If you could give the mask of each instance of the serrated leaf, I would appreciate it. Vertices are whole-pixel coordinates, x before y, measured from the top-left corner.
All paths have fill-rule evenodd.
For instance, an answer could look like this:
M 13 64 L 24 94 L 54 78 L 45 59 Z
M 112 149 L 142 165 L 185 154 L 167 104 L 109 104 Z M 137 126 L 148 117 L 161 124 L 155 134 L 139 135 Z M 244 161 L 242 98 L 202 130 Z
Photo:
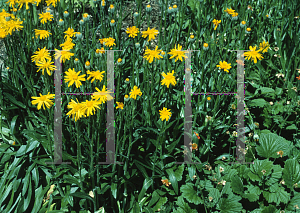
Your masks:
M 221 213 L 239 213 L 241 212 L 243 208 L 241 203 L 237 202 L 240 201 L 242 199 L 241 197 L 233 194 L 230 194 L 227 199 L 225 198 L 221 198 L 217 207 L 218 210 L 221 210 Z
M 270 203 L 274 202 L 278 205 L 279 205 L 281 201 L 282 203 L 287 204 L 290 199 L 290 194 L 285 191 L 283 187 L 278 187 L 278 191 L 277 191 L 273 193 L 274 192 L 270 192 L 264 191 L 263 194 L 264 198 Z
M 242 181 L 240 177 L 238 176 L 233 176 L 231 179 L 231 187 L 233 191 L 234 192 L 241 195 L 242 194 L 244 193 L 244 189 Z
M 198 193 L 194 190 L 193 186 L 195 185 L 191 183 L 187 183 L 186 185 L 181 186 L 180 190 L 182 194 L 182 196 L 186 199 L 191 203 L 193 203 L 197 205 L 201 203 L 202 203 L 202 202 L 201 198 L 196 194 Z
M 277 141 L 278 137 L 279 136 L 273 133 L 268 133 L 270 134 L 261 134 L 259 142 L 260 142 L 260 145 L 256 149 L 259 156 L 266 158 L 271 158 L 269 157 L 276 158 L 277 158 L 277 153 L 280 149 L 279 143 Z
M 298 162 L 294 159 L 288 159 L 285 163 L 285 165 L 283 171 L 283 176 L 282 176 L 285 182 L 287 187 L 289 188 L 293 188 L 293 186 L 296 182 L 298 184 L 300 180 L 300 167 Z

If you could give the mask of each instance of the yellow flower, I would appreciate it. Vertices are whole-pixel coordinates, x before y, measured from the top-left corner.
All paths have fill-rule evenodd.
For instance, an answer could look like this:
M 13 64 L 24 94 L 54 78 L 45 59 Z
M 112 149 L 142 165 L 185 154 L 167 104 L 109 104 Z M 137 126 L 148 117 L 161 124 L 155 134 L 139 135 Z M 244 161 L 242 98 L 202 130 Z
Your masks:
M 78 33 L 73 31 L 75 30 L 71 28 L 67 28 L 69 29 L 63 33 L 67 34 L 63 37 L 65 38 L 68 37 L 72 37 L 76 35 Z
M 104 40 L 105 38 L 101 39 L 99 39 L 99 41 L 102 45 L 104 42 Z
M 176 49 L 176 45 L 175 43 L 175 47 L 173 50 L 172 48 L 170 52 L 168 52 L 169 55 L 173 55 L 168 59 L 171 59 L 175 57 L 176 57 L 175 59 L 175 63 L 179 58 L 182 62 L 183 61 L 182 58 L 182 57 L 187 58 L 186 54 L 185 56 L 186 51 L 182 51 L 181 48 L 182 50 L 182 46 L 178 44 L 178 49 Z
M 85 106 L 84 105 L 83 103 L 79 103 L 77 99 L 76 97 L 76 99 L 78 103 L 76 103 L 72 98 L 70 103 L 69 101 L 67 108 L 71 109 L 66 115 L 70 116 L 71 114 L 73 120 L 75 115 L 75 122 L 79 119 L 84 116 L 85 117 L 86 117 L 83 110 L 81 109 Z
M 264 42 L 260 43 L 259 47 L 261 48 L 257 51 L 261 51 L 262 49 L 262 53 L 268 52 L 268 50 L 270 46 L 268 42 L 262 41 Z
M 61 57 L 60 60 L 60 64 L 62 61 L 62 59 L 64 64 L 66 59 L 69 60 L 70 60 L 70 57 L 75 55 L 73 54 L 75 53 L 71 53 L 70 50 L 66 50 L 62 49 L 64 50 L 60 50 L 54 49 L 56 50 L 55 53 L 56 53 L 55 55 L 55 59 L 59 59 L 57 58 Z
M 128 36 L 134 38 L 138 35 L 136 34 L 139 33 L 139 29 L 134 26 L 130 27 L 126 29 L 126 33 L 130 35 Z
M 94 93 L 93 92 L 92 99 L 95 100 L 99 101 L 100 104 L 105 103 L 108 99 L 109 101 L 113 99 L 114 98 L 110 95 L 108 94 L 113 92 L 111 91 L 107 91 L 105 85 L 103 85 L 103 89 L 100 91 L 96 86 L 96 90 L 99 91 Z
M 155 27 L 150 30 L 149 26 L 147 31 L 142 31 L 142 37 L 145 38 L 148 36 L 149 36 L 148 39 L 148 41 L 151 41 L 152 38 L 154 40 L 155 39 L 155 35 L 159 34 L 159 31 L 154 29 L 156 28 Z
M 65 77 L 65 81 L 66 83 L 69 82 L 68 87 L 69 87 L 75 83 L 76 84 L 76 88 L 78 88 L 82 85 L 81 81 L 85 81 L 85 78 L 83 78 L 87 75 L 85 74 L 84 74 L 80 76 L 79 77 L 79 73 L 82 71 L 78 71 L 76 74 L 74 67 L 73 70 L 69 68 L 68 71 L 65 72 L 66 76 Z
M 251 28 L 246 28 L 247 32 L 250 32 L 251 30 Z
M 73 43 L 72 44 L 72 39 L 69 37 L 67 37 L 66 41 L 62 44 L 60 44 L 60 48 L 61 46 L 63 50 L 67 50 L 74 49 L 72 48 L 76 45 Z
M 41 61 L 47 60 L 45 59 L 51 60 L 50 54 L 48 50 L 47 51 L 45 46 L 43 49 L 38 48 L 39 50 L 33 53 L 37 55 L 34 55 L 30 58 L 32 58 L 32 62 L 38 63 L 36 62 Z
M 119 62 L 117 63 L 119 63 L 123 62 L 122 61 L 121 57 L 120 59 L 119 57 L 117 61 Z
M 160 119 L 163 121 L 164 120 L 168 121 L 171 116 L 172 112 L 171 114 L 170 109 L 168 109 L 165 107 L 164 106 L 162 110 L 159 110 L 160 115 Z
M 188 144 L 193 146 L 191 146 L 191 151 L 194 150 L 196 150 L 197 152 L 198 148 L 198 145 L 195 143 L 191 144 L 193 143 Z
M 116 109 L 121 108 L 123 111 L 124 105 L 122 102 L 116 102 L 118 106 L 117 105 Z
M 218 26 L 221 22 L 221 20 L 217 20 L 215 19 L 212 21 L 214 25 L 215 25 L 214 30 L 216 30 Z
M 56 7 L 56 3 L 60 0 L 46 0 L 47 5 L 48 7 L 51 3 L 53 6 L 54 7 Z
M 211 97 L 207 97 L 207 100 L 210 101 L 211 101 Z
M 231 15 L 232 14 L 236 11 L 228 8 L 225 10 L 224 11 Z
M 85 65 L 88 66 L 90 66 L 90 62 L 88 61 L 86 61 Z
M 231 67 L 231 63 L 228 64 L 226 61 L 221 62 L 223 61 L 221 61 L 220 60 L 219 65 L 216 66 L 220 68 L 218 69 L 223 69 L 225 71 L 229 73 L 228 69 L 232 68 Z
M 110 46 L 117 45 L 113 42 L 116 40 L 110 37 L 108 38 L 104 38 L 104 43 L 105 41 L 104 45 L 107 46 L 112 47 Z
M 259 53 L 260 50 L 257 50 L 256 52 L 256 46 L 254 47 L 250 46 L 249 49 L 250 47 L 250 51 L 245 52 L 244 55 L 244 57 L 245 55 L 247 60 L 253 59 L 252 60 L 255 62 L 253 63 L 257 63 L 257 59 L 261 60 L 263 58 L 262 54 Z
M 24 22 L 22 21 L 20 21 L 19 18 L 17 20 L 13 20 L 13 19 L 10 20 L 5 23 L 5 20 L 3 24 L 5 26 L 6 24 L 6 27 L 3 28 L 8 32 L 6 32 L 7 36 L 8 34 L 12 35 L 12 32 L 16 30 L 22 30 L 20 29 L 24 27 L 20 25 Z
M 40 37 L 40 39 L 48 38 L 50 34 L 53 35 L 51 33 L 46 30 L 42 30 L 34 29 L 36 38 L 38 38 L 39 35 Z
M 96 108 L 100 109 L 100 107 L 98 105 L 102 104 L 98 101 L 92 100 L 91 101 L 87 100 L 84 103 L 83 101 L 84 106 L 83 106 L 82 110 L 84 113 L 85 114 L 88 116 L 93 115 L 94 112 Z
M 133 90 L 132 88 L 130 94 L 130 98 L 136 99 L 137 95 L 141 96 L 142 94 L 141 90 L 136 86 L 134 86 Z
M 103 77 L 103 73 L 105 73 L 105 71 L 100 72 L 99 70 L 95 71 L 89 71 L 88 69 L 87 74 L 90 75 L 87 79 L 88 80 L 91 78 L 93 78 L 91 81 L 92 84 L 95 80 L 99 80 L 100 82 L 102 81 L 104 76 Z
M 129 78 L 124 79 L 128 82 L 129 82 Z
M 16 0 L 7 0 L 9 1 L 5 3 L 10 5 L 8 6 L 10 7 L 14 7 L 17 2 Z
M 167 75 L 163 72 L 161 75 L 165 78 L 161 81 L 161 85 L 166 85 L 168 89 L 169 87 L 169 86 L 171 83 L 174 87 L 176 83 L 176 80 L 174 75 L 174 71 L 173 69 L 171 74 L 169 71 Z
M 39 61 L 35 64 L 40 68 L 36 71 L 38 72 L 40 72 L 38 71 L 42 69 L 42 73 L 44 76 L 44 70 L 46 69 L 47 72 L 50 77 L 52 73 L 50 72 L 53 71 L 54 71 L 56 67 L 53 65 L 51 65 L 55 62 L 51 62 L 49 59 L 48 61 L 44 60 L 45 61 Z
M 52 15 L 48 12 L 45 13 L 41 12 L 43 13 L 39 14 L 40 17 L 38 18 L 42 20 L 41 21 L 42 24 L 47 23 L 48 19 L 50 21 L 52 21 L 53 15 Z
M 125 98 L 128 98 L 130 96 L 126 95 L 125 94 Z
M 158 48 L 158 46 L 156 46 L 155 50 L 152 50 L 148 49 L 148 47 L 146 47 L 147 49 L 145 51 L 144 57 L 142 58 L 146 58 L 146 61 L 147 59 L 149 63 L 152 63 L 154 58 L 157 59 L 164 58 L 158 54 L 163 50 L 157 50 Z
M 37 109 L 40 110 L 42 105 L 44 110 L 45 110 L 45 104 L 47 108 L 50 108 L 54 103 L 49 99 L 53 99 L 55 96 L 55 94 L 48 94 L 50 93 L 49 91 L 47 95 L 42 95 L 40 92 L 40 97 L 30 97 L 33 99 L 37 99 L 30 102 L 34 105 L 38 104 Z

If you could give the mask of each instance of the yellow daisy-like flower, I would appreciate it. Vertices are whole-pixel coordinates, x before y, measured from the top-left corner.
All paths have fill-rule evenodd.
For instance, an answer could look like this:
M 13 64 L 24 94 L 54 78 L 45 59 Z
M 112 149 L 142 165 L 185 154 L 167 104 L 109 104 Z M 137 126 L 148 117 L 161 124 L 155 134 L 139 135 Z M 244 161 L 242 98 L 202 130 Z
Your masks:
M 130 35 L 128 36 L 134 38 L 138 35 L 136 34 L 139 33 L 139 29 L 134 26 L 130 27 L 126 29 L 126 33 Z
M 116 102 L 118 106 L 115 108 L 118 109 L 119 108 L 123 110 L 124 106 L 125 105 L 121 102 Z
M 270 46 L 268 42 L 262 41 L 264 42 L 260 43 L 259 47 L 261 48 L 257 51 L 262 51 L 262 53 L 268 52 L 268 50 Z
M 99 70 L 95 71 L 89 71 L 88 69 L 87 74 L 90 75 L 87 79 L 88 81 L 91 77 L 92 78 L 91 82 L 92 84 L 95 80 L 99 80 L 100 82 L 102 81 L 104 76 L 103 73 L 105 73 L 105 71 L 100 72 Z
M 0 39 L 2 39 L 6 37 L 7 35 L 6 30 L 2 28 L 0 28 Z
M 60 44 L 60 48 L 61 46 L 63 50 L 67 50 L 74 49 L 72 48 L 76 45 L 73 43 L 72 44 L 72 40 L 71 37 L 67 37 L 66 41 L 62 44 Z
M 74 31 L 75 30 L 71 28 L 67 28 L 69 29 L 63 33 L 67 34 L 64 36 L 64 38 L 68 37 L 72 37 L 76 35 L 78 33 Z
M 155 50 L 151 50 L 147 48 L 149 47 L 146 47 L 145 53 L 143 58 L 147 58 L 145 59 L 148 60 L 149 63 L 152 63 L 154 58 L 156 59 L 154 60 L 162 58 L 164 58 L 158 54 L 163 50 L 158 50 L 158 46 L 156 46 Z
M 39 35 L 40 37 L 40 39 L 48 38 L 50 34 L 52 35 L 49 31 L 45 30 L 42 30 L 34 29 L 35 33 L 35 37 L 38 38 Z
M 214 25 L 215 25 L 214 30 L 216 30 L 218 26 L 221 22 L 221 20 L 217 20 L 215 19 L 212 21 Z
M 41 21 L 42 24 L 47 23 L 48 19 L 50 21 L 52 21 L 53 15 L 52 15 L 48 12 L 45 13 L 41 12 L 43 13 L 39 14 L 40 17 L 38 18 L 42 20 Z
M 107 46 L 112 47 L 110 46 L 117 45 L 113 42 L 116 40 L 110 37 L 109 38 L 105 38 L 104 41 L 104 45 Z
M 20 25 L 24 22 L 22 21 L 20 21 L 19 18 L 16 20 L 12 19 L 8 21 L 5 24 L 5 20 L 4 23 L 2 22 L 5 27 L 6 24 L 6 28 L 7 34 L 13 35 L 12 34 L 12 32 L 16 30 L 22 30 L 20 29 L 24 27 Z
M 227 8 L 228 9 L 224 10 L 226 12 L 231 15 L 232 14 L 236 11 L 235 10 Z
M 262 54 L 259 53 L 260 50 L 257 50 L 256 52 L 256 46 L 254 47 L 250 46 L 249 49 L 250 47 L 250 51 L 245 52 L 243 55 L 247 57 L 246 58 L 247 60 L 251 60 L 250 59 L 254 61 L 254 63 L 257 63 L 257 59 L 261 60 L 263 58 Z
M 29 8 L 28 4 L 31 3 L 35 3 L 31 0 L 18 0 L 17 2 L 19 6 L 19 8 L 20 10 L 23 6 L 24 3 L 26 6 L 26 10 L 30 9 Z
M 43 49 L 38 48 L 39 50 L 33 53 L 37 55 L 34 55 L 30 58 L 32 58 L 32 62 L 38 63 L 36 62 L 41 61 L 47 60 L 45 59 L 51 60 L 51 57 L 48 49 L 47 51 L 45 46 Z
M 175 48 L 170 50 L 172 51 L 167 53 L 170 55 L 173 55 L 168 59 L 171 59 L 175 57 L 176 57 L 175 59 L 175 63 L 179 58 L 182 62 L 183 61 L 182 58 L 182 57 L 187 58 L 186 54 L 185 56 L 186 51 L 182 51 L 181 48 L 182 50 L 182 46 L 178 44 L 178 49 L 176 49 L 176 45 L 175 43 Z
M 155 29 L 155 27 L 150 30 L 149 26 L 147 31 L 142 31 L 142 37 L 145 38 L 148 36 L 149 36 L 148 39 L 148 41 L 151 41 L 152 38 L 154 40 L 155 39 L 155 35 L 159 34 L 159 31 Z
M 168 72 L 167 76 L 164 72 L 161 74 L 164 78 L 161 82 L 161 85 L 166 85 L 168 89 L 171 83 L 174 87 L 176 84 L 176 80 L 174 75 L 174 71 L 173 69 L 171 74 L 171 72 Z
M 75 53 L 71 53 L 70 50 L 64 50 L 66 49 L 60 50 L 54 49 L 56 50 L 55 53 L 56 53 L 55 55 L 55 59 L 59 59 L 57 58 L 61 57 L 60 59 L 60 63 L 63 61 L 64 64 L 66 59 L 69 60 L 70 60 L 70 57 L 75 55 L 73 54 Z
M 65 81 L 66 83 L 69 82 L 68 87 L 69 87 L 75 83 L 76 84 L 76 88 L 78 88 L 82 85 L 81 81 L 85 81 L 85 78 L 83 78 L 87 75 L 85 74 L 84 74 L 80 76 L 79 75 L 81 71 L 79 71 L 76 73 L 74 68 L 72 69 L 69 68 L 68 71 L 65 72 L 66 76 L 65 77 Z
M 86 115 L 85 115 L 83 110 L 82 110 L 84 106 L 84 104 L 83 103 L 79 103 L 77 98 L 76 97 L 77 102 L 75 102 L 72 98 L 70 103 L 69 101 L 67 108 L 71 109 L 66 115 L 70 116 L 71 114 L 73 120 L 75 116 L 75 122 L 81 118 L 82 117 L 86 117 Z
M 104 42 L 105 38 L 101 39 L 99 39 L 99 41 L 102 45 Z
M 89 101 L 87 99 L 84 103 L 83 101 L 84 106 L 83 106 L 82 110 L 84 113 L 85 114 L 88 116 L 93 115 L 93 114 L 97 107 L 99 109 L 101 108 L 98 105 L 102 104 L 98 101 L 93 100 Z
M 108 94 L 113 92 L 109 91 L 107 91 L 105 85 L 103 85 L 103 89 L 100 91 L 96 86 L 96 90 L 99 91 L 94 93 L 93 92 L 92 99 L 95 100 L 99 101 L 100 104 L 105 103 L 108 99 L 109 101 L 113 99 L 114 98 L 110 95 Z
M 10 5 L 8 6 L 10 7 L 14 7 L 17 2 L 16 0 L 7 0 L 9 1 L 5 3 Z
M 42 74 L 44 75 L 45 68 L 47 72 L 50 77 L 52 75 L 52 71 L 54 71 L 56 67 L 54 66 L 56 65 L 51 65 L 55 62 L 51 62 L 49 59 L 48 61 L 44 60 L 45 61 L 39 61 L 35 64 L 40 68 L 36 71 L 38 72 L 40 72 L 38 71 L 42 69 Z
M 132 90 L 131 88 L 130 97 L 131 98 L 132 98 L 136 100 L 137 95 L 141 96 L 142 94 L 141 90 L 136 86 L 134 86 Z
M 230 72 L 228 71 L 231 67 L 231 63 L 228 64 L 226 61 L 221 62 L 223 61 L 221 61 L 220 60 L 219 65 L 216 66 L 220 68 L 218 69 L 222 69 L 228 73 Z
M 164 120 L 168 121 L 171 116 L 172 112 L 171 114 L 170 109 L 168 109 L 165 107 L 164 106 L 162 110 L 159 110 L 160 115 L 160 119 L 163 121 Z
M 48 7 L 51 3 L 55 9 L 56 5 L 56 3 L 60 0 L 47 0 L 45 1 L 47 4 Z
M 45 110 L 45 104 L 47 108 L 50 108 L 54 103 L 49 99 L 53 99 L 55 96 L 55 94 L 48 94 L 50 93 L 49 91 L 47 95 L 42 95 L 40 92 L 40 97 L 31 97 L 32 99 L 36 99 L 30 102 L 34 105 L 38 104 L 37 109 L 40 110 L 42 105 L 44 110 Z

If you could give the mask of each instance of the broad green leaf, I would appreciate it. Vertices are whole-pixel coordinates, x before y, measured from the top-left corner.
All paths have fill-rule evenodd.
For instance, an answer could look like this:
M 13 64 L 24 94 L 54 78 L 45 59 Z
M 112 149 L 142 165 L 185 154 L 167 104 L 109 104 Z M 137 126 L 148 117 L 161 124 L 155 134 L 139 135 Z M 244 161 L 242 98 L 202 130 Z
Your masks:
M 250 165 L 250 170 L 248 174 L 248 175 L 252 181 L 261 181 L 262 177 L 262 176 L 266 176 L 270 175 L 272 170 L 273 162 L 270 161 L 266 159 L 264 160 L 258 160 L 256 159 L 253 164 Z
M 297 183 L 299 186 L 300 182 L 300 167 L 298 162 L 294 159 L 288 159 L 285 163 L 285 165 L 283 171 L 283 176 L 282 176 L 285 182 L 287 187 L 289 188 L 293 188 L 293 185 Z
M 294 192 L 294 197 L 292 197 L 287 207 L 286 206 L 286 210 L 293 211 L 294 213 L 295 209 L 295 205 L 298 205 L 300 209 L 299 202 L 300 204 L 300 193 L 298 192 Z
M 242 195 L 244 192 L 244 188 L 241 178 L 238 176 L 233 176 L 231 179 L 231 184 L 233 192 L 238 193 L 236 194 Z
M 186 199 L 191 203 L 193 203 L 197 205 L 201 203 L 203 203 L 203 202 L 199 196 L 198 196 L 196 191 L 195 191 L 193 187 L 195 185 L 191 183 L 187 183 L 187 184 L 180 187 L 180 191 L 182 192 L 182 196 Z
M 268 104 L 265 100 L 260 98 L 261 99 L 256 99 L 252 100 L 247 104 L 252 107 L 257 107 L 257 106 L 262 108 Z
M 159 200 L 153 208 L 154 211 L 158 211 L 158 209 L 161 209 L 163 205 L 167 203 L 168 198 L 166 197 L 160 197 Z
M 264 209 L 260 212 L 263 213 L 272 213 L 276 212 L 277 209 L 276 208 L 274 205 L 269 205 L 269 206 L 262 208 Z
M 233 194 L 231 194 L 227 197 L 229 198 L 221 198 L 219 202 L 219 206 L 217 206 L 217 209 L 222 211 L 220 212 L 222 213 L 239 213 L 241 212 L 243 208 L 241 203 L 237 202 L 240 201 L 242 199 L 241 197 Z
M 278 187 L 278 184 L 277 186 L 277 190 L 276 192 L 272 192 L 264 191 L 263 194 L 264 198 L 270 203 L 275 202 L 278 206 L 282 201 L 282 203 L 287 204 L 290 199 L 290 195 L 289 193 L 285 191 L 283 187 Z
M 269 157 L 276 158 L 277 158 L 277 152 L 280 151 L 279 143 L 276 142 L 279 136 L 273 133 L 269 133 L 271 134 L 261 134 L 259 142 L 260 142 L 260 144 L 256 149 L 259 156 L 266 158 L 271 158 Z

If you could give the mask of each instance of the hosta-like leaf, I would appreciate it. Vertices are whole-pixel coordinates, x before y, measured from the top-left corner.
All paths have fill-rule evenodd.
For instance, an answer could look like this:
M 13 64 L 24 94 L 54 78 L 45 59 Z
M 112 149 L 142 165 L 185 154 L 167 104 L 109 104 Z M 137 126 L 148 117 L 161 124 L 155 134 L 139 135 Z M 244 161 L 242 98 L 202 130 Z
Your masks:
M 183 197 L 188 201 L 197 205 L 201 203 L 203 203 L 203 202 L 199 196 L 198 196 L 196 191 L 195 191 L 193 187 L 195 185 L 191 183 L 187 183 L 186 185 L 181 186 L 180 190 L 182 194 Z

